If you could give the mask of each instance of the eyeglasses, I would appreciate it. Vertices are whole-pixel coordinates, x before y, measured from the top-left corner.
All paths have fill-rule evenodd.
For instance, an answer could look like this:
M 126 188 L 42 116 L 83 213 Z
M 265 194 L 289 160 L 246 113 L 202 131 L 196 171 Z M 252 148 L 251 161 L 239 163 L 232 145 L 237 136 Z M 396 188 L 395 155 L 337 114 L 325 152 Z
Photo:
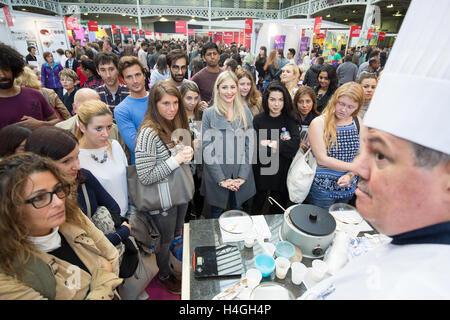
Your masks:
M 59 185 L 51 192 L 47 192 L 43 193 L 25 201 L 25 204 L 32 204 L 33 208 L 39 209 L 47 206 L 52 202 L 54 193 L 60 199 L 62 199 L 66 197 L 70 194 L 70 186 L 71 185 L 68 184 L 64 185 Z

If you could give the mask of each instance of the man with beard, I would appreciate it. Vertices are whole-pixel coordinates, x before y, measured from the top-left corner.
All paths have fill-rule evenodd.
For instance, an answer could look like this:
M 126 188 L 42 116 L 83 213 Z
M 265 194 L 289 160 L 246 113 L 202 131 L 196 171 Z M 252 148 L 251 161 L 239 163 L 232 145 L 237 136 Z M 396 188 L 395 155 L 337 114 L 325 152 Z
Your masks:
M 102 52 L 97 55 L 94 60 L 98 74 L 100 75 L 104 83 L 104 84 L 100 86 L 95 89 L 100 96 L 101 100 L 107 104 L 110 108 L 112 112 L 114 112 L 114 108 L 128 96 L 130 92 L 128 88 L 120 83 L 118 78 L 119 74 L 118 65 L 119 58 L 114 54 L 110 52 Z
M 428 49 L 429 42 L 417 47 L 417 36 L 421 38 L 430 33 L 439 38 L 446 35 L 450 22 L 446 17 L 450 11 L 450 3 L 446 0 L 435 0 L 432 7 L 426 0 L 412 0 L 395 44 L 364 120 L 368 131 L 352 171 L 359 176 L 359 184 L 355 192 L 357 209 L 366 220 L 381 233 L 392 238 L 389 243 L 380 245 L 354 258 L 333 276 L 319 283 L 304 294 L 303 299 L 450 299 L 450 128 L 448 124 L 450 117 L 450 73 L 439 72 L 446 47 L 445 42 L 437 45 L 431 54 Z M 424 119 L 424 105 L 433 106 L 433 112 Z M 429 63 L 423 66 L 424 56 Z M 413 30 L 420 30 L 421 34 L 416 34 Z M 426 19 L 433 14 L 433 19 Z
M 131 160 L 134 165 L 134 158 L 135 142 L 138 130 L 146 112 L 148 104 L 148 93 L 145 88 L 145 70 L 137 57 L 131 56 L 124 56 L 119 61 L 118 67 L 120 75 L 124 81 L 130 92 L 129 96 L 125 98 L 122 102 L 118 104 L 114 110 L 114 116 L 119 129 L 119 132 L 126 145 L 131 152 Z
M 216 44 L 212 42 L 209 42 L 203 47 L 202 52 L 202 58 L 206 63 L 206 67 L 205 67 L 193 76 L 191 80 L 195 82 L 199 88 L 200 92 L 201 100 L 207 102 L 210 107 L 213 102 L 213 92 L 214 84 L 218 76 L 223 70 L 219 66 L 219 50 Z
M 18 77 L 23 71 L 24 67 L 24 60 L 21 54 L 11 47 L 7 45 L 0 43 L 0 129 L 9 124 L 18 123 L 27 126 L 32 129 L 44 126 L 52 126 L 60 121 L 53 109 L 40 91 L 33 89 L 14 85 L 14 79 Z
M 167 81 L 175 86 L 180 90 L 181 86 L 188 81 L 185 77 L 187 72 L 187 64 L 188 58 L 185 52 L 180 49 L 175 49 L 171 50 L 167 56 L 167 63 L 170 69 L 171 77 L 165 81 Z

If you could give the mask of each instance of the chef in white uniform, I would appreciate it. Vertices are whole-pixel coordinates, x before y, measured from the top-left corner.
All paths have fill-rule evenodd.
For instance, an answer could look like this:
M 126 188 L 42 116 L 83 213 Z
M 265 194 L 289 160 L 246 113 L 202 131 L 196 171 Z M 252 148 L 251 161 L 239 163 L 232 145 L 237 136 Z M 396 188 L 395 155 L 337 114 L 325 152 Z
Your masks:
M 380 232 L 391 237 L 392 241 L 350 261 L 347 265 L 333 276 L 322 281 L 302 295 L 301 299 L 450 299 L 450 66 L 447 36 L 450 25 L 450 0 L 427 1 L 423 0 L 412 0 L 364 121 L 368 131 L 360 155 L 354 162 L 354 173 L 361 177 L 356 191 L 358 211 Z

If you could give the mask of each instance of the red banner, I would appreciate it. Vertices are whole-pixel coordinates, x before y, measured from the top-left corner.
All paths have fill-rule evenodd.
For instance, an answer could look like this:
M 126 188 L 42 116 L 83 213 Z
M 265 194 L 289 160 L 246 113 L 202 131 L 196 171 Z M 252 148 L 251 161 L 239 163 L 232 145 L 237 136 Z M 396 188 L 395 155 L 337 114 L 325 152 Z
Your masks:
M 79 28 L 79 26 L 78 21 L 76 17 L 65 17 L 64 19 L 65 21 L 67 31 L 68 30 L 78 30 Z
M 316 16 L 314 25 L 314 29 L 313 33 L 315 34 L 319 34 L 320 32 L 322 20 L 322 17 L 317 17 Z
M 253 19 L 245 19 L 245 34 L 250 34 L 250 35 L 252 34 L 253 26 Z
M 144 35 L 144 31 L 140 29 L 139 32 L 140 35 Z
M 11 27 L 14 26 L 13 19 L 10 11 L 8 6 L 4 6 L 3 8 L 4 14 L 6 18 L 8 25 L 9 26 Z
M 378 40 L 382 41 L 380 40 L 385 40 L 386 32 L 380 32 L 378 38 Z
M 188 29 L 188 35 L 190 36 L 194 36 L 195 35 L 194 30 L 195 29 Z
M 208 34 L 209 37 L 212 37 L 213 36 L 213 32 L 211 31 L 209 31 Z
M 133 35 L 137 35 L 137 29 L 136 28 L 132 28 L 131 31 Z
M 128 27 L 124 26 L 122 26 L 121 29 L 121 33 L 124 34 L 128 34 L 129 32 L 129 31 Z
M 374 29 L 373 31 L 373 29 L 369 29 L 367 35 L 367 39 L 369 39 L 369 40 L 373 38 Z
M 175 33 L 186 33 L 187 31 L 187 22 L 185 21 L 175 21 Z
M 116 34 L 117 33 L 117 29 L 116 25 L 111 25 L 111 30 L 112 34 Z
M 300 36 L 305 37 L 306 30 L 304 29 L 302 29 L 302 35 Z
M 145 35 L 150 36 L 152 35 L 152 31 L 146 30 L 145 33 Z
M 350 33 L 350 37 L 360 37 L 361 30 L 361 26 L 351 26 Z
M 162 37 L 162 32 L 159 32 L 159 36 Z M 156 36 L 156 33 L 155 34 Z
M 88 30 L 91 31 L 98 31 L 98 22 L 96 21 L 89 21 L 88 24 Z

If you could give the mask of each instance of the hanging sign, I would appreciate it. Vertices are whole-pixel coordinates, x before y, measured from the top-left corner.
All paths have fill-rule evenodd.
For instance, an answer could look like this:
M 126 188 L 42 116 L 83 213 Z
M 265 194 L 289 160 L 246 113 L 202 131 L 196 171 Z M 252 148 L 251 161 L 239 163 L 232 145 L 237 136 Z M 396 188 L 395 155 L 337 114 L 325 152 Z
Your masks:
M 88 24 L 88 30 L 91 31 L 98 31 L 98 22 L 96 21 L 89 21 Z
M 351 26 L 350 33 L 350 37 L 360 37 L 361 30 L 361 26 Z
M 314 32 L 312 33 L 316 34 L 319 34 L 320 32 L 322 20 L 322 17 L 316 17 L 315 19 L 314 28 Z

